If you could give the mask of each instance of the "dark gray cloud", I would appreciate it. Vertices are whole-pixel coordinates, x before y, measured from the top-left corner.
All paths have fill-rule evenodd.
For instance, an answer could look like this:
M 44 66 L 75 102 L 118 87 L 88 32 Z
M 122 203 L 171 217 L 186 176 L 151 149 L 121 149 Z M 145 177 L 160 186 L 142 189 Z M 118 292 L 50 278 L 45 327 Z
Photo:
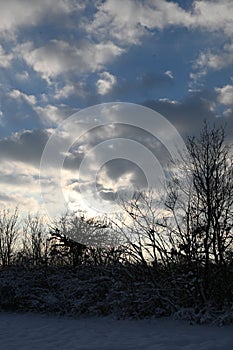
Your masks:
M 143 172 L 137 165 L 133 163 L 129 160 L 121 159 L 115 159 L 106 163 L 105 164 L 100 171 L 97 177 L 97 183 L 99 177 L 100 179 L 102 174 L 106 174 L 107 178 L 111 179 L 112 180 L 116 180 L 128 175 L 128 174 L 132 174 L 132 176 L 130 180 L 131 183 L 135 184 L 139 184 L 144 187 L 147 186 L 147 181 L 145 176 Z M 125 186 L 127 186 L 127 182 L 126 181 Z
M 172 72 L 168 71 L 163 73 L 157 72 L 146 72 L 136 77 L 130 77 L 130 79 L 124 77 L 118 76 L 116 77 L 117 81 L 108 92 L 102 96 L 98 93 L 98 89 L 97 85 L 92 83 L 98 81 L 95 75 L 91 76 L 91 80 L 87 81 L 85 79 L 81 80 L 75 72 L 69 75 L 69 80 L 68 85 L 72 86 L 72 91 L 69 96 L 78 96 L 89 106 L 97 104 L 110 99 L 115 99 L 124 98 L 133 94 L 140 96 L 150 96 L 153 91 L 163 88 L 167 88 L 169 89 L 174 86 L 174 81 Z M 62 99 L 62 93 L 61 96 Z
M 147 89 L 155 87 L 159 87 L 163 85 L 172 85 L 173 83 L 173 81 L 172 72 L 168 71 L 164 73 L 148 72 L 141 76 L 137 79 L 139 87 L 143 89 Z
M 110 96 L 117 98 L 121 98 L 129 95 L 135 93 L 142 96 L 155 89 L 160 89 L 164 87 L 168 88 L 173 86 L 174 84 L 172 73 L 168 71 L 164 73 L 154 72 L 147 72 L 139 76 L 135 79 L 128 80 L 124 78 L 119 78 L 118 82 L 113 88 L 110 93 Z
M 5 174 L 2 172 L 0 172 L 0 179 L 1 183 L 4 183 L 8 185 L 8 184 L 16 186 L 25 185 L 25 183 L 28 183 L 29 179 L 29 177 L 25 174 L 12 174 L 14 173 L 9 174 Z
M 164 145 L 155 137 L 146 131 L 140 128 L 130 125 L 122 124 L 119 123 L 115 124 L 111 124 L 95 128 L 88 132 L 75 143 L 70 150 L 69 154 L 66 158 L 64 164 L 65 168 L 76 170 L 79 166 L 85 155 L 88 151 L 100 143 L 108 140 L 114 143 L 114 139 L 121 138 L 136 141 L 144 146 L 151 151 L 164 166 L 166 165 L 169 160 L 169 154 Z M 125 163 L 121 162 L 121 164 L 118 171 L 124 171 Z M 117 177 L 117 172 L 114 171 Z
M 103 200 L 110 201 L 115 201 L 117 199 L 118 195 L 117 193 L 112 191 L 112 190 L 105 189 L 103 188 L 104 189 L 99 189 L 99 192 L 100 196 Z
M 16 200 L 14 198 L 2 193 L 0 193 L 0 202 L 4 202 L 2 203 L 7 202 L 13 202 Z
M 39 164 L 43 150 L 47 141 L 48 141 L 49 135 L 48 131 L 44 130 L 38 130 L 28 130 L 16 133 L 11 136 L 12 137 L 1 139 L 0 142 L 0 155 L 2 159 L 7 160 L 12 160 L 19 161 L 27 163 L 31 163 L 37 165 Z
M 216 95 L 214 92 L 204 91 L 199 91 L 201 92 L 192 93 L 183 100 L 181 102 L 171 101 L 167 99 L 161 100 L 148 100 L 142 104 L 160 113 L 170 121 L 177 129 L 181 134 L 184 137 L 191 135 L 198 134 L 203 126 L 204 120 L 210 125 L 216 124 L 217 125 L 226 125 L 226 130 L 227 134 L 232 135 L 233 125 L 233 118 L 229 117 L 225 117 L 221 113 L 221 117 L 217 117 L 218 111 L 215 109 L 216 105 Z

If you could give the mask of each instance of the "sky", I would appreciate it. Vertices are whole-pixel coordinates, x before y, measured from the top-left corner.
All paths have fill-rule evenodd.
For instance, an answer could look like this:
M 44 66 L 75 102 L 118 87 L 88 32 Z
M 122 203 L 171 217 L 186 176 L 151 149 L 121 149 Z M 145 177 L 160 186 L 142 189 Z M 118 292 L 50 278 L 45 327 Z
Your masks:
M 0 155 L 1 159 L 0 178 L 0 207 L 18 206 L 23 210 L 40 210 L 43 205 L 41 186 L 47 194 L 46 201 L 57 211 L 59 199 L 57 192 L 58 183 L 55 175 L 59 170 L 51 163 L 41 174 L 40 163 L 44 149 L 50 138 L 69 117 L 86 108 L 105 103 L 132 103 L 148 107 L 162 114 L 177 130 L 182 137 L 198 133 L 205 119 L 208 123 L 224 124 L 231 139 L 233 128 L 233 0 L 188 0 L 184 1 L 146 0 L 37 0 L 9 0 L 0 2 Z M 164 146 L 144 130 L 121 125 L 117 130 L 103 126 L 88 132 L 67 150 L 63 168 L 62 189 L 77 194 L 81 186 L 86 189 L 90 182 L 89 177 L 77 178 L 77 171 L 87 151 L 103 141 L 108 140 L 108 148 L 113 147 L 114 139 L 120 137 L 139 141 L 151 150 L 160 149 L 160 155 L 165 153 Z M 128 161 L 120 157 L 102 166 L 96 173 L 96 181 L 101 189 L 103 199 L 113 198 L 117 190 L 133 185 L 147 184 L 147 176 L 129 157 Z M 68 135 L 59 129 L 59 141 L 64 142 Z M 95 156 L 89 166 L 94 168 Z M 73 203 L 80 201 L 78 196 L 73 199 Z

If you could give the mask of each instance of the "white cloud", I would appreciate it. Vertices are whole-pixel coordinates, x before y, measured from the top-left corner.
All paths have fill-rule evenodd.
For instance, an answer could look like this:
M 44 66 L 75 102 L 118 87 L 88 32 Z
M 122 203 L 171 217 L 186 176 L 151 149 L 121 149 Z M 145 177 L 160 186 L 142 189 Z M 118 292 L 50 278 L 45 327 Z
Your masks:
M 36 106 L 33 108 L 34 110 L 38 115 L 44 124 L 48 126 L 56 126 L 66 118 L 76 112 L 77 112 L 77 110 L 66 105 L 62 104 L 58 106 L 57 106 L 49 104 L 44 107 L 40 106 Z
M 163 0 L 146 0 L 142 2 L 137 0 L 108 0 L 100 3 L 97 7 L 97 11 L 92 22 L 84 23 L 83 26 L 89 33 L 104 38 L 110 35 L 114 38 L 125 44 L 136 44 L 140 42 L 141 38 L 148 30 L 163 29 L 172 26 L 179 26 L 189 28 L 199 28 L 208 31 L 215 31 L 222 30 L 230 38 L 233 33 L 233 9 L 231 0 L 214 0 L 216 1 L 202 0 L 194 1 L 191 11 L 186 11 L 176 3 Z
M 87 40 L 78 42 L 73 42 L 58 40 L 52 40 L 36 48 L 34 43 L 28 42 L 17 46 L 13 53 L 19 56 L 44 79 L 49 83 L 57 76 L 69 72 L 81 74 L 96 72 L 106 69 L 106 64 L 126 51 L 122 47 L 132 44 L 140 44 L 144 35 L 151 35 L 152 30 L 162 30 L 171 26 L 182 27 L 190 29 L 200 29 L 205 31 L 221 33 L 229 39 L 233 37 L 233 8 L 231 0 L 199 0 L 193 1 L 191 10 L 186 10 L 173 1 L 159 0 L 108 0 L 92 2 L 96 9 L 94 17 L 82 17 L 78 24 L 74 22 L 71 16 L 68 23 L 77 29 L 81 26 Z M 62 15 L 65 21 L 66 16 L 85 7 L 85 2 L 78 2 L 74 0 L 42 0 L 38 1 L 22 0 L 9 0 L 0 2 L 0 11 L 2 18 L 0 22 L 0 31 L 10 31 L 27 26 L 33 26 L 44 20 Z M 201 71 L 204 76 L 207 68 L 220 69 L 232 64 L 232 46 L 226 45 L 220 54 L 212 51 L 202 53 L 196 63 L 196 70 Z M 74 88 L 66 84 L 62 90 L 56 94 L 56 98 L 67 98 Z M 11 56 L 6 60 L 1 58 L 0 50 L 0 63 L 7 66 L 12 58 Z M 201 73 L 192 73 L 197 77 Z M 167 70 L 166 74 L 172 77 Z
M 193 26 L 202 28 L 208 31 L 214 31 L 223 30 L 227 36 L 232 37 L 233 33 L 233 11 L 232 0 L 217 0 L 213 1 L 207 0 L 199 0 L 194 2 L 193 9 L 194 7 L 194 12 L 193 16 L 194 20 Z
M 62 89 L 57 89 L 55 96 L 54 95 L 55 99 L 57 99 L 66 98 L 75 93 L 75 89 L 74 85 L 70 84 L 66 84 Z
M 228 106 L 233 106 L 233 85 L 226 85 L 221 88 L 217 88 L 215 89 L 218 94 L 218 101 L 222 104 Z
M 96 84 L 98 93 L 101 95 L 105 95 L 108 94 L 116 83 L 117 81 L 116 77 L 108 72 L 103 72 L 99 74 L 100 79 L 98 80 Z
M 19 28 L 24 27 L 34 26 L 36 25 L 45 18 L 49 16 L 50 19 L 57 16 L 62 15 L 66 15 L 76 10 L 79 10 L 83 5 L 78 4 L 71 0 L 42 0 L 38 1 L 24 0 L 9 0 L 5 1 L 0 1 L 0 34 L 5 35 L 10 35 Z
M 226 117 L 231 117 L 233 114 L 233 108 L 229 108 L 227 109 L 223 112 L 223 116 Z
M 28 95 L 16 89 L 14 89 L 8 93 L 8 96 L 18 101 L 24 100 L 25 101 L 30 105 L 35 105 L 37 102 L 36 97 L 33 95 Z
M 6 53 L 3 47 L 0 44 L 0 67 L 4 68 L 8 68 L 10 65 L 13 58 L 13 55 L 11 54 L 6 54 Z
M 108 0 L 98 5 L 98 10 L 92 22 L 82 24 L 88 32 L 101 37 L 105 37 L 110 35 L 114 38 L 125 44 L 138 44 L 141 38 L 147 31 L 147 29 L 162 29 L 170 25 L 179 25 L 184 24 L 189 26 L 192 22 L 191 15 L 185 11 L 175 3 L 162 0 L 153 1 L 149 0 L 142 2 L 134 0 Z
M 37 105 L 34 109 L 37 113 L 42 121 L 46 124 L 48 125 L 52 123 L 53 124 L 55 124 L 63 120 L 64 116 L 64 115 L 58 107 L 53 105 L 48 105 L 44 107 L 38 106 Z
M 171 26 L 178 27 L 183 27 L 191 30 L 196 29 L 206 32 L 217 34 L 221 41 L 231 40 L 233 36 L 233 11 L 232 0 L 194 0 L 190 10 L 186 10 L 173 1 L 159 0 L 147 0 L 143 1 L 135 0 L 108 0 L 98 3 L 97 11 L 94 17 L 91 21 L 85 21 L 82 26 L 86 31 L 97 39 L 105 40 L 110 37 L 121 45 L 140 44 L 143 38 L 146 34 L 151 35 L 151 31 L 158 30 L 163 30 Z M 228 44 L 221 48 L 221 52 L 216 52 L 210 51 L 201 53 L 196 62 L 191 79 L 198 80 L 207 74 L 208 69 L 220 69 L 230 66 L 233 62 L 233 45 Z
M 208 50 L 200 53 L 199 56 L 195 62 L 193 66 L 193 72 L 190 73 L 190 78 L 192 81 L 190 85 L 191 87 L 193 83 L 197 83 L 200 79 L 207 75 L 207 74 L 209 70 L 218 71 L 225 68 L 229 67 L 233 65 L 233 43 L 229 44 L 225 44 L 221 49 L 214 52 L 213 50 Z
M 41 102 L 46 103 L 47 103 L 49 99 L 47 94 L 43 93 L 40 95 L 40 98 Z
M 176 105 L 181 104 L 179 102 L 175 100 L 171 100 L 167 98 L 160 98 L 159 101 L 162 102 L 174 105 Z
M 25 81 L 29 79 L 29 73 L 26 71 L 21 72 L 16 74 L 17 79 L 22 80 L 20 81 Z
M 168 76 L 170 79 L 174 79 L 174 77 L 172 71 L 169 70 L 164 73 L 164 74 Z
M 224 45 L 223 49 L 218 53 L 214 53 L 211 51 L 206 52 L 202 52 L 199 56 L 195 64 L 195 67 L 203 69 L 210 68 L 214 70 L 219 70 L 223 68 L 227 67 L 233 64 L 233 42 L 232 44 L 228 44 Z
M 0 172 L 1 181 L 0 184 L 0 206 L 4 206 L 4 205 L 8 208 L 14 207 L 17 205 L 21 211 L 28 212 L 29 209 L 31 212 L 39 210 L 41 201 L 40 194 L 40 190 L 38 178 L 39 172 L 38 168 L 33 166 L 29 164 L 25 165 L 23 162 L 13 161 L 12 160 L 8 161 L 2 161 L 2 166 Z M 6 187 L 7 189 L 7 195 L 6 192 Z
M 105 64 L 109 62 L 121 54 L 125 51 L 110 41 L 98 43 L 84 42 L 76 46 L 60 40 L 52 40 L 45 46 L 34 49 L 32 42 L 27 42 L 16 47 L 15 52 L 26 61 L 26 63 L 42 76 L 42 78 L 50 82 L 50 79 L 69 71 L 80 74 L 87 72 L 94 72 L 103 68 Z

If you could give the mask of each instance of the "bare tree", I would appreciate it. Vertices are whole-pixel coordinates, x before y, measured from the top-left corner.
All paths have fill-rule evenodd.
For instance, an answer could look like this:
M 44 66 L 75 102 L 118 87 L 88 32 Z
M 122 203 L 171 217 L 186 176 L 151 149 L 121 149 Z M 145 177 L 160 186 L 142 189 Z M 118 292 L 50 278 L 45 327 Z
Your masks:
M 23 245 L 22 250 L 22 257 L 32 264 L 32 265 L 36 265 L 47 264 L 48 260 L 49 249 L 48 232 L 46 225 L 43 221 L 43 218 L 38 215 L 38 214 L 33 216 L 29 214 L 24 222 L 22 242 Z
M 169 252 L 171 244 L 167 229 L 160 224 L 158 225 L 159 218 L 162 218 L 164 213 L 162 202 L 158 199 L 156 194 L 151 190 L 147 191 L 136 191 L 130 200 L 122 199 L 120 202 L 121 213 L 115 218 L 112 219 L 114 229 L 119 237 L 121 237 L 124 245 L 127 246 L 128 255 L 128 259 L 134 262 L 139 263 L 145 266 L 163 264 L 167 264 L 169 257 Z
M 172 179 L 169 186 L 168 195 L 166 206 L 170 212 L 172 218 L 167 226 L 168 230 L 172 231 L 177 244 L 174 252 L 179 258 L 183 257 L 190 264 L 195 262 L 204 267 L 205 273 L 205 280 L 208 281 L 209 277 L 209 268 L 213 263 L 217 266 L 226 266 L 229 255 L 232 251 L 233 235 L 233 164 L 232 149 L 226 142 L 226 138 L 224 128 L 215 126 L 211 129 L 205 124 L 199 137 L 189 137 L 187 143 L 188 154 L 183 157 L 183 164 L 179 166 L 180 174 Z
M 51 231 L 51 255 L 53 261 L 62 264 L 69 264 L 76 266 L 80 264 L 84 261 L 90 260 L 96 264 L 103 263 L 110 260 L 109 253 L 112 251 L 112 256 L 116 257 L 116 250 L 112 250 L 116 240 L 108 227 L 106 220 L 100 220 L 97 218 L 87 218 L 84 212 L 79 212 L 77 213 L 73 213 L 67 214 L 59 218 L 59 220 L 55 221 Z
M 17 207 L 14 211 L 6 210 L 8 209 L 3 209 L 0 213 L 0 261 L 2 266 L 7 266 L 11 264 L 13 259 L 14 250 L 18 236 L 19 230 L 19 220 L 18 211 Z

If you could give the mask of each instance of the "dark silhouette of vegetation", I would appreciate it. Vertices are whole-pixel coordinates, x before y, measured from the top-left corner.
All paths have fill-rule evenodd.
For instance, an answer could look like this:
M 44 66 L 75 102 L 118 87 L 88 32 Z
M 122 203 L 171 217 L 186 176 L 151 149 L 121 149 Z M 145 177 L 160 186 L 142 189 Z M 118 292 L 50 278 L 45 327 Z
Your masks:
M 60 232 L 58 228 L 56 228 L 51 234 L 50 243 L 52 241 L 50 254 L 52 262 L 58 264 L 60 263 L 63 264 L 65 259 L 68 259 L 67 263 L 68 263 L 75 267 L 76 266 L 80 265 L 83 260 L 84 254 L 87 248 L 87 246 L 73 240 L 64 234 L 65 233 Z

